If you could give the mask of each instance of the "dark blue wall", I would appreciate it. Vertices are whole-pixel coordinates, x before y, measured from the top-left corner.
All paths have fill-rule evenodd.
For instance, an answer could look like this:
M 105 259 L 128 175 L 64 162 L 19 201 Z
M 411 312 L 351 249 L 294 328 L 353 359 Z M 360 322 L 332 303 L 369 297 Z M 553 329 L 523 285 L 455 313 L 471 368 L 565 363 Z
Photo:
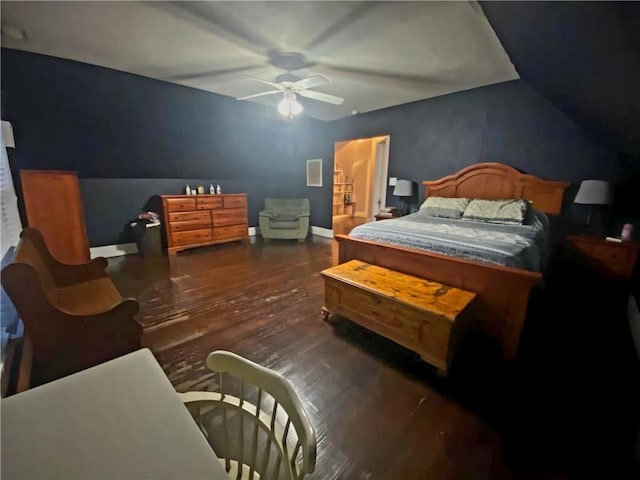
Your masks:
M 525 172 L 548 179 L 576 182 L 567 193 L 565 221 L 579 223 L 587 213 L 571 203 L 580 179 L 592 178 L 616 181 L 618 171 L 616 155 L 593 141 L 564 114 L 522 81 L 512 81 L 386 109 L 332 122 L 332 133 L 334 141 L 385 134 L 391 134 L 389 175 L 415 181 L 421 188 L 414 202 L 423 197 L 421 180 L 438 178 L 455 172 L 466 166 L 479 162 L 494 161 L 511 165 Z M 388 195 L 388 203 L 394 203 L 394 197 Z M 565 229 L 574 228 L 570 223 Z
M 88 233 L 92 246 L 130 241 L 125 224 L 148 206 L 148 200 L 156 194 L 181 192 L 185 185 L 220 183 L 224 191 L 249 193 L 249 223 L 254 226 L 266 196 L 307 197 L 311 199 L 312 225 L 331 228 L 331 188 L 334 141 L 387 134 L 391 135 L 389 175 L 413 180 L 434 179 L 480 161 L 499 161 L 544 178 L 574 182 L 574 189 L 567 193 L 567 217 L 579 223 L 586 214 L 571 203 L 577 183 L 584 178 L 617 179 L 617 157 L 587 136 L 566 116 L 522 81 L 509 82 L 368 113 L 329 123 L 300 118 L 292 122 L 281 119 L 272 108 L 125 73 L 56 58 L 2 49 L 2 118 L 13 123 L 18 148 L 9 152 L 13 173 L 22 168 L 79 170 Z M 324 158 L 323 188 L 305 187 L 305 160 L 311 158 Z M 396 200 L 388 194 L 390 204 Z
M 263 207 L 265 195 L 308 196 L 312 202 L 312 222 L 319 223 L 321 210 L 314 207 L 321 189 L 306 187 L 306 154 L 314 155 L 326 124 L 312 119 L 284 120 L 271 108 L 168 83 L 81 63 L 2 48 L 2 119 L 10 121 L 14 128 L 17 148 L 8 150 L 14 176 L 20 168 L 77 170 L 80 178 L 88 233 L 92 247 L 130 239 L 122 226 L 142 210 L 151 195 L 182 192 L 188 180 L 191 185 L 220 183 L 225 193 L 249 192 L 249 224 L 257 225 L 257 212 Z M 324 170 L 327 185 L 331 178 L 330 163 Z

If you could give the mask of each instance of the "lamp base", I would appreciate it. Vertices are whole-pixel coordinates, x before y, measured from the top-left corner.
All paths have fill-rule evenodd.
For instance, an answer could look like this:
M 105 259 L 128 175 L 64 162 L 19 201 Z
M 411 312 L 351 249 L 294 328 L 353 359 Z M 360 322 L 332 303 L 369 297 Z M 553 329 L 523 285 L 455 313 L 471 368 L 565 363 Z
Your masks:
M 403 200 L 402 203 L 402 215 L 408 215 L 410 212 L 409 204 L 407 201 Z

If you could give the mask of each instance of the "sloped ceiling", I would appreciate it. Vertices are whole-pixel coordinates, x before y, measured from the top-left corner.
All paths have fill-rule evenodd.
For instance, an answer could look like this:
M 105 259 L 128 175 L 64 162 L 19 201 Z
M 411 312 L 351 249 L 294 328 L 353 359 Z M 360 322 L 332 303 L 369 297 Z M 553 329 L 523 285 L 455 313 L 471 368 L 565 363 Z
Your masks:
M 602 141 L 615 151 L 640 156 L 640 2 L 522 2 L 481 2 L 482 8 L 521 77 L 591 134 Z
M 240 75 L 248 74 L 272 81 L 284 71 L 274 66 L 271 60 L 273 52 L 299 52 L 306 56 L 309 64 L 294 73 L 300 75 L 321 74 L 331 82 L 316 90 L 346 98 L 340 107 L 304 98 L 305 114 L 325 121 L 350 116 L 353 111 L 365 112 L 519 78 L 477 2 L 72 2 L 21 2 L 1 1 L 3 46 L 64 58 L 138 74 L 234 97 L 256 94 L 272 88 Z M 281 99 L 272 94 L 252 101 L 274 105 Z M 12 38 L 11 27 L 25 29 L 27 36 L 24 40 Z

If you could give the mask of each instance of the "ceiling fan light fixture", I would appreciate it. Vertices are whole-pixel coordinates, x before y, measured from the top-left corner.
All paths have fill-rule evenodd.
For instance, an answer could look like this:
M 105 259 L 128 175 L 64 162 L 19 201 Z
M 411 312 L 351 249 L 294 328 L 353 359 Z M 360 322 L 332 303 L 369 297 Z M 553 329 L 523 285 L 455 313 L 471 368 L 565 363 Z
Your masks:
M 278 111 L 281 115 L 286 117 L 291 118 L 301 113 L 303 109 L 302 105 L 298 102 L 295 93 L 291 92 L 284 92 L 284 98 L 278 103 Z

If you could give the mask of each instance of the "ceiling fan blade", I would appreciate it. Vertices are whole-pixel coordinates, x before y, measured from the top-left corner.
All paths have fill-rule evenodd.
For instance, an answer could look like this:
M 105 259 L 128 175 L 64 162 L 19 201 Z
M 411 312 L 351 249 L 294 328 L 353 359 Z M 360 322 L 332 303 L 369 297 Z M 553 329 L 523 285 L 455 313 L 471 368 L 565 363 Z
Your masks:
M 274 94 L 279 93 L 281 93 L 281 90 L 273 90 L 265 92 L 264 92 L 247 96 L 235 98 L 238 100 L 246 100 L 262 96 Z
M 254 80 L 273 87 L 278 89 L 279 90 L 284 90 L 285 88 L 280 84 L 272 82 L 256 77 L 250 75 L 242 74 L 240 76 L 245 78 Z
M 351 9 L 345 16 L 337 21 L 327 29 L 312 39 L 305 45 L 304 50 L 309 51 L 317 48 L 332 40 L 334 40 L 341 35 L 344 35 L 347 30 L 352 37 L 354 31 L 353 24 L 367 15 L 372 11 L 379 8 L 379 4 L 372 2 L 357 3 L 355 2 L 349 5 Z
M 435 86 L 443 86 L 450 85 L 452 80 L 443 75 L 441 71 L 439 76 L 432 75 L 430 76 L 411 74 L 394 73 L 356 67 L 341 66 L 324 63 L 322 63 L 322 67 L 329 69 L 344 77 L 373 84 L 392 87 L 402 84 L 407 88 L 421 88 L 426 85 Z
M 215 77 L 251 70 L 262 67 L 262 65 L 252 65 L 246 66 L 204 71 L 195 73 L 189 73 L 181 74 L 165 77 L 164 79 L 168 81 L 175 81 L 196 80 L 204 78 Z
M 329 83 L 329 80 L 324 77 L 320 75 L 313 75 L 297 81 L 293 83 L 292 88 L 295 90 L 301 90 L 313 88 Z
M 303 97 L 334 104 L 336 105 L 340 105 L 344 102 L 344 98 L 339 97 L 324 93 L 311 90 L 304 90 L 296 92 Z

